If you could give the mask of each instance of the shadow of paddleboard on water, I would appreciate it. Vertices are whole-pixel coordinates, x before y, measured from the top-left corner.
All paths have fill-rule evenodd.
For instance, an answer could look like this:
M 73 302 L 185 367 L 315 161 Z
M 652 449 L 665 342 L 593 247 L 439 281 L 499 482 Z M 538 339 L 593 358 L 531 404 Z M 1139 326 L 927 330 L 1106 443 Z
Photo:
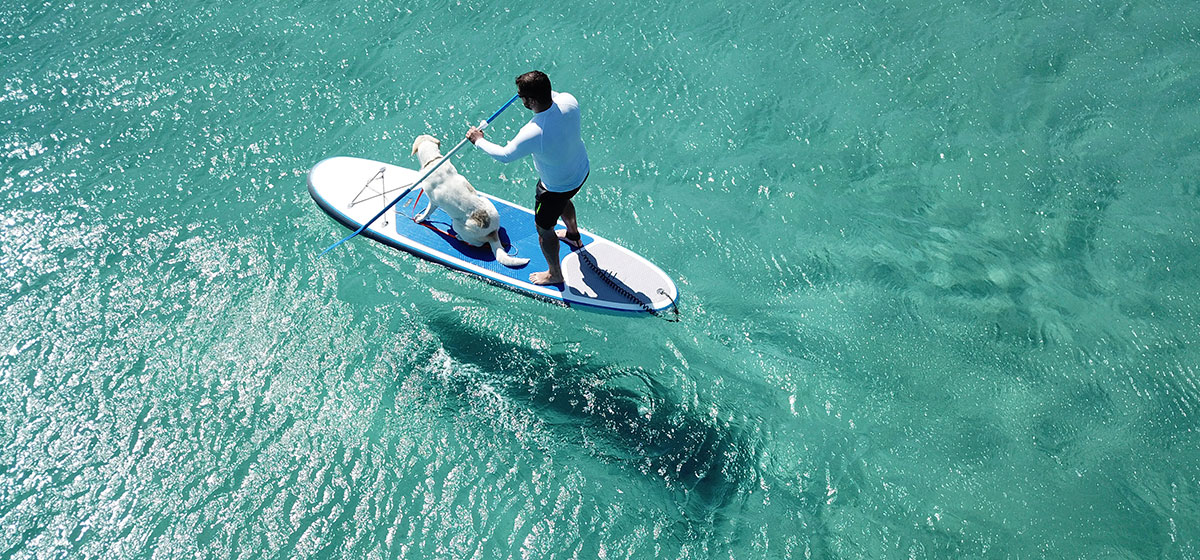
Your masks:
M 848 491 L 861 476 L 854 460 L 846 461 L 844 447 L 850 442 L 838 430 L 822 425 L 782 425 L 753 406 L 741 406 L 733 417 L 700 394 L 667 386 L 678 372 L 653 372 L 641 367 L 601 361 L 585 354 L 541 350 L 462 322 L 460 311 L 426 315 L 424 325 L 433 336 L 429 361 L 441 374 L 427 379 L 464 404 L 447 403 L 450 414 L 462 414 L 465 409 L 492 416 L 491 421 L 509 426 L 513 408 L 536 419 L 554 441 L 577 446 L 602 462 L 663 482 L 687 523 L 685 534 L 714 544 L 723 542 L 733 546 L 751 532 L 768 531 L 767 526 L 747 527 L 743 519 L 770 519 L 771 551 L 828 558 L 832 532 L 826 519 L 829 510 L 857 500 Z M 447 358 L 451 367 L 441 368 L 433 363 Z M 501 402 L 479 403 L 481 395 Z
M 507 342 L 446 318 L 432 318 L 430 328 L 437 333 L 445 351 L 456 361 L 476 365 L 483 380 L 462 376 L 450 381 L 453 391 L 469 395 L 473 384 L 486 383 L 506 397 L 534 411 L 543 422 L 563 432 L 565 441 L 574 440 L 603 460 L 619 463 L 642 473 L 662 478 L 671 489 L 683 490 L 686 500 L 706 511 L 729 504 L 741 486 L 754 484 L 757 444 L 737 423 L 714 418 L 708 412 L 711 407 L 696 401 L 685 404 L 678 392 L 662 384 L 642 368 L 600 364 L 577 356 L 543 352 Z

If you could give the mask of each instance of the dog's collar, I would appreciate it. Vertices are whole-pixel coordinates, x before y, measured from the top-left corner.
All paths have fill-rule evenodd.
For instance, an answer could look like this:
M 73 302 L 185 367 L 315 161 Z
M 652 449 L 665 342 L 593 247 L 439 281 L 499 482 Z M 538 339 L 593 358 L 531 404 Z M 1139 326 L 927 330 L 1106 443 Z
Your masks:
M 444 157 L 444 155 L 439 155 L 422 165 L 421 169 L 424 169 L 435 162 L 436 162 Z

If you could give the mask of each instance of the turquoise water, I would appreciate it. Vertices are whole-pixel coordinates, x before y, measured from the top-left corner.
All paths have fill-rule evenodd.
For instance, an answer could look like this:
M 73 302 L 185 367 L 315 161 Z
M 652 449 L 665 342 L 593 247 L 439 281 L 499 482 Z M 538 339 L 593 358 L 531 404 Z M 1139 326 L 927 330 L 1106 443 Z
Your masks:
M 0 558 L 1194 558 L 1200 556 L 1200 290 L 1200 12 L 1187 2 L 785 2 L 738 5 L 631 2 L 547 8 L 494 3 L 212 2 L 101 3 L 84 1 L 0 5 L 0 264 L 0 405 Z M 513 76 L 538 67 L 583 104 L 593 174 L 577 201 L 583 226 L 640 252 L 677 279 L 682 294 L 680 323 L 598 315 L 534 301 L 360 239 L 318 259 L 344 232 L 306 194 L 306 169 L 329 155 L 351 155 L 412 165 L 411 140 L 424 132 L 452 141 L 511 97 Z M 455 163 L 482 190 L 527 204 L 534 177 L 529 162 L 502 166 L 471 150 Z M 490 138 L 508 138 L 529 116 L 516 106 L 493 123 Z

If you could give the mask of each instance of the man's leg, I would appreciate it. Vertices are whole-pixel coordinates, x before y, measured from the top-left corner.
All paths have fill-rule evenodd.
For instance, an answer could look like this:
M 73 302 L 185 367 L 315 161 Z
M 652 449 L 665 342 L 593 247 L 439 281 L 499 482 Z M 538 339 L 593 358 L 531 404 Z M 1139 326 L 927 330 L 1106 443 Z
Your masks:
M 574 234 L 578 234 L 578 228 L 575 208 L 572 201 L 568 200 L 564 209 L 561 217 L 565 224 L 568 232 Z
M 538 285 L 563 283 L 564 279 L 559 258 L 559 237 L 555 230 L 558 219 L 562 218 L 573 238 L 578 236 L 578 226 L 576 222 L 575 209 L 570 199 L 579 191 L 579 187 L 569 193 L 551 193 L 545 190 L 544 186 L 539 180 L 535 209 L 535 223 L 539 237 L 539 244 L 548 264 L 548 271 L 530 274 L 529 281 Z
M 546 229 L 538 226 L 539 244 L 548 264 L 548 271 L 530 274 L 529 279 L 533 284 L 541 285 L 561 283 L 563 279 L 559 258 L 559 239 L 554 229 Z
M 557 231 L 557 238 L 563 240 L 573 247 L 578 247 L 579 234 L 575 208 L 572 202 L 568 200 L 561 217 L 566 226 L 566 231 Z

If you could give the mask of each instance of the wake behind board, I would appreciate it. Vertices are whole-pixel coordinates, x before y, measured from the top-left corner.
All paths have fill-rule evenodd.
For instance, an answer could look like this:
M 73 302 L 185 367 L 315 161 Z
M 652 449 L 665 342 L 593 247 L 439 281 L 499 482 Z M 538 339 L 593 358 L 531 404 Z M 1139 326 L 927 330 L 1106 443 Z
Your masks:
M 423 209 L 429 200 L 421 196 L 419 186 L 361 233 L 370 239 L 405 251 L 425 259 L 484 279 L 524 294 L 545 299 L 568 306 L 583 306 L 621 313 L 658 313 L 672 308 L 678 292 L 675 284 L 662 270 L 634 252 L 581 228 L 583 247 L 576 250 L 560 245 L 561 265 L 566 282 L 558 285 L 540 286 L 528 282 L 529 273 L 546 270 L 547 263 L 540 249 L 532 210 L 486 194 L 500 214 L 500 237 L 509 255 L 531 259 L 527 265 L 511 269 L 497 262 L 488 246 L 472 247 L 454 237 L 449 216 L 439 208 L 421 225 L 411 218 Z M 309 193 L 321 209 L 351 230 L 357 230 L 422 175 L 418 171 L 372 160 L 348 157 L 334 157 L 319 162 L 308 173 Z

